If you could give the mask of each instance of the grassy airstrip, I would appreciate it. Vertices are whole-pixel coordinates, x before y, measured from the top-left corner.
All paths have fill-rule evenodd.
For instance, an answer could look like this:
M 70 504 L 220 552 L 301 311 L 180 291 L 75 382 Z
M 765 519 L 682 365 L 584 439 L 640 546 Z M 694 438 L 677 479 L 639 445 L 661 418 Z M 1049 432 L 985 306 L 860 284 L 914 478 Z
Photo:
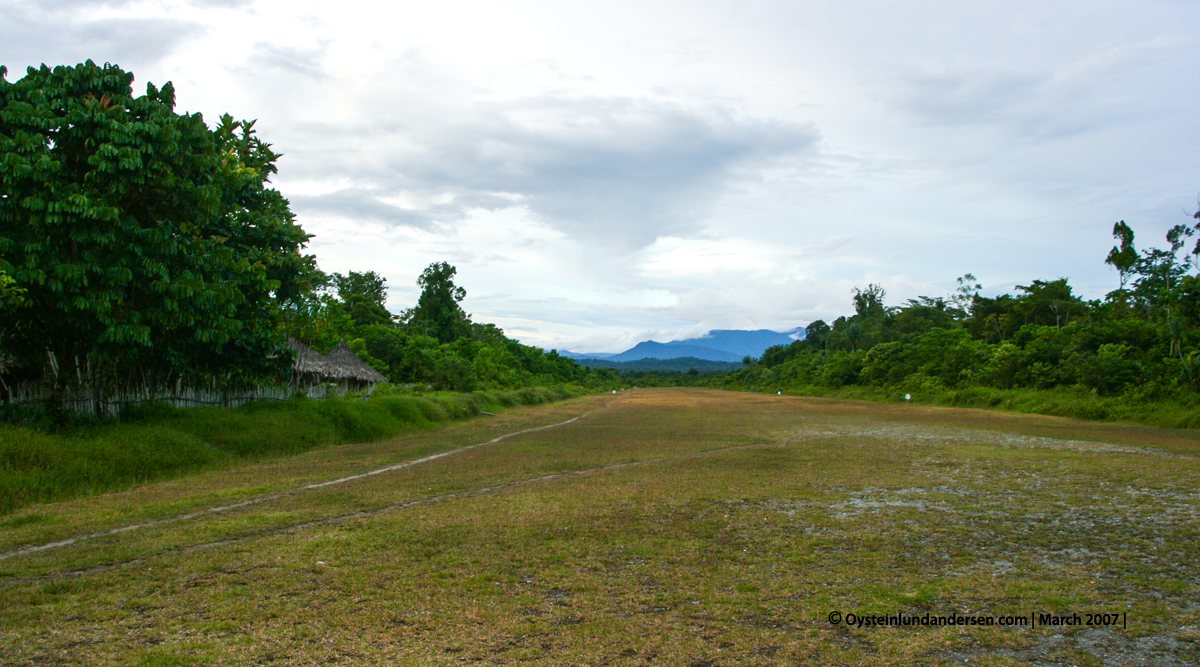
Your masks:
M 1200 645 L 1200 437 L 1196 432 L 1089 423 L 1027 415 L 699 390 L 637 390 L 520 409 L 371 444 L 338 446 L 62 503 L 31 506 L 0 519 L 0 664 L 271 665 L 353 664 L 720 665 L 1088 665 L 1197 664 Z M 832 613 L 1000 616 L 1122 614 L 1117 627 L 850 627 L 827 620 Z M 441 458 L 328 486 L 303 487 L 444 453 Z M 82 536 L 87 538 L 36 552 L 28 548 Z M 559 423 L 458 452 L 508 433 Z

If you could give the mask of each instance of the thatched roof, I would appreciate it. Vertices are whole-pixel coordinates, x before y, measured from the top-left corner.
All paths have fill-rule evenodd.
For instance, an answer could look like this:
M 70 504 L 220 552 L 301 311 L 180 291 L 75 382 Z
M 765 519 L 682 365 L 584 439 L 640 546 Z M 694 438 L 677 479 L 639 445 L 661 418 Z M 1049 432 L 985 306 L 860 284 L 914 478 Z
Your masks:
M 328 366 L 323 355 L 294 338 L 289 336 L 286 343 L 287 347 L 295 351 L 295 360 L 293 370 L 299 373 L 315 373 L 324 376 L 328 371 Z
M 335 381 L 353 379 L 364 382 L 388 382 L 387 378 L 368 365 L 352 352 L 343 339 L 328 355 L 322 355 L 294 338 L 289 337 L 286 345 L 295 352 L 294 372 L 302 374 L 312 373 L 328 381 Z
M 368 365 L 352 352 L 343 339 L 323 359 L 337 378 L 352 378 L 367 382 L 388 382 L 387 378 Z

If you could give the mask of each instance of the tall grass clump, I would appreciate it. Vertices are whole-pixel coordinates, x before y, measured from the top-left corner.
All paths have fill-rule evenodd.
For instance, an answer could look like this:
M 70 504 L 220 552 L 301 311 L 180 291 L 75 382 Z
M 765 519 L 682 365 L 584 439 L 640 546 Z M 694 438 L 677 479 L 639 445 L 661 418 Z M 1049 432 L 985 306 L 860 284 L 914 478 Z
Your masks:
M 376 441 L 452 419 L 463 419 L 511 405 L 531 405 L 582 394 L 580 388 L 535 388 L 497 394 L 475 392 L 467 394 L 441 393 L 418 395 L 385 392 L 366 400 L 351 397 L 314 401 L 301 398 L 285 401 L 258 401 L 233 409 L 206 407 L 179 409 L 161 403 L 127 408 L 118 420 L 101 421 L 89 420 L 67 424 L 32 421 L 33 426 L 0 424 L 0 515 L 27 505 L 112 490 L 143 482 L 264 457 L 288 455 L 334 444 Z
M 136 427 L 117 423 L 109 433 L 86 432 L 46 433 L 24 427 L 0 425 L 0 514 L 10 512 L 24 505 L 112 489 L 140 481 L 220 464 L 233 456 L 195 435 L 163 424 L 153 423 Z

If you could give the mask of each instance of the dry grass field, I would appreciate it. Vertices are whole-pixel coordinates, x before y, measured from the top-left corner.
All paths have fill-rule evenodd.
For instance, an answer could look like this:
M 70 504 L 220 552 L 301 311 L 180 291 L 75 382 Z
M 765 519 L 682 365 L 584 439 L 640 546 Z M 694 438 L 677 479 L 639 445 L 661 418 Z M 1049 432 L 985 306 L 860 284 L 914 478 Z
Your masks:
M 699 390 L 638 390 L 520 409 L 378 443 L 335 447 L 56 504 L 30 507 L 0 519 L 0 664 L 5 665 L 751 665 L 1200 665 L 1200 437 L 1196 432 L 1089 423 L 1026 415 Z M 387 472 L 319 484 L 394 466 Z M 954 625 L 920 625 L 942 616 Z

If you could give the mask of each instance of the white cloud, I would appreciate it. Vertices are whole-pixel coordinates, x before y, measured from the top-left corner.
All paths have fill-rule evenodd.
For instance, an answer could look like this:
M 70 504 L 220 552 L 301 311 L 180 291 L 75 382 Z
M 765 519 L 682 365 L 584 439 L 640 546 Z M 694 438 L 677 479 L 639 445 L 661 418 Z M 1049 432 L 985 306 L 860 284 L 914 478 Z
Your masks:
M 666 235 L 700 233 L 710 206 L 746 168 L 764 169 L 776 159 L 812 150 L 816 140 L 813 129 L 794 123 L 743 118 L 721 108 L 689 109 L 673 103 L 649 99 L 544 97 L 497 102 L 474 102 L 471 114 L 458 113 L 442 123 L 405 118 L 403 109 L 378 112 L 387 120 L 376 127 L 307 126 L 302 129 L 313 169 L 356 186 L 318 195 L 297 193 L 291 197 L 299 212 L 341 210 L 349 216 L 418 226 L 457 222 L 471 209 L 495 210 L 520 205 L 546 224 L 571 235 L 608 246 L 635 249 Z M 406 209 L 386 202 L 402 199 L 442 202 Z M 374 158 L 363 159 L 365 132 L 376 149 Z

